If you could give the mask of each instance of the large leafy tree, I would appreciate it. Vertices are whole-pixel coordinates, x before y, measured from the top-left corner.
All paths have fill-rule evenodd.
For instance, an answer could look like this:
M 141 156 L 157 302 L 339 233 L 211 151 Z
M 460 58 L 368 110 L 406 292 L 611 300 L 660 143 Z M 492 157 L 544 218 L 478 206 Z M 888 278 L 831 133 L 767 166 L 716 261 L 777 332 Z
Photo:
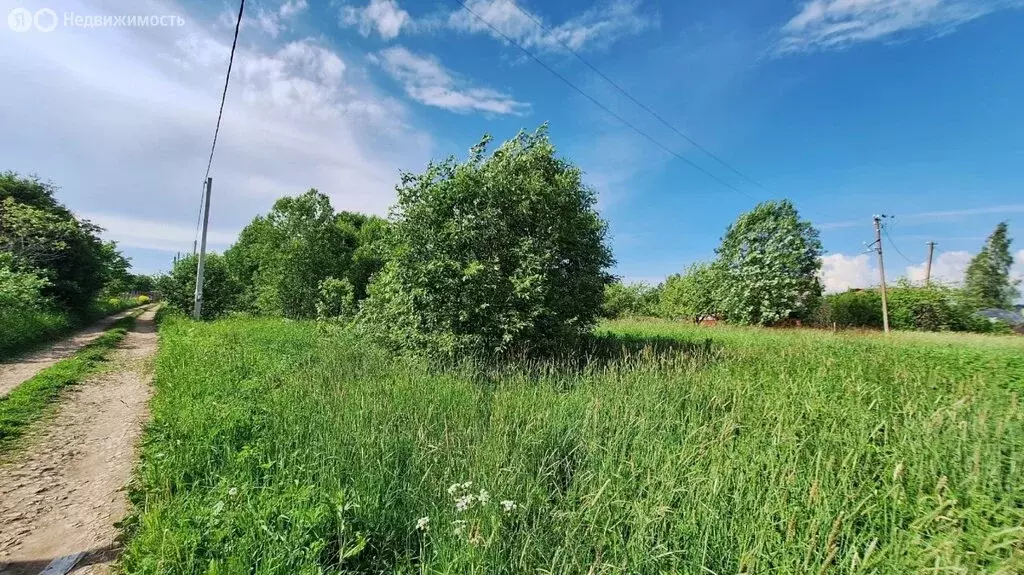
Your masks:
M 602 315 L 607 318 L 653 316 L 656 312 L 660 295 L 660 288 L 643 283 L 634 283 L 626 284 L 621 281 L 616 281 L 606 286 L 602 308 Z
M 762 202 L 751 211 L 740 216 L 727 230 L 717 251 L 716 269 L 721 275 L 716 297 L 719 310 L 729 321 L 742 324 L 771 325 L 784 320 L 805 318 L 814 310 L 823 290 L 818 274 L 821 264 L 822 247 L 818 233 L 809 222 L 800 219 L 796 209 L 789 200 Z
M 716 295 L 721 286 L 721 276 L 718 272 L 718 268 L 707 263 L 698 263 L 692 265 L 681 274 L 674 274 L 668 277 L 662 287 L 658 309 L 661 316 L 671 318 L 687 318 L 696 323 L 702 319 L 717 313 L 717 300 Z
M 543 352 L 573 342 L 592 327 L 600 312 L 605 285 L 613 279 L 606 271 L 613 261 L 605 242 L 606 225 L 594 209 L 595 194 L 581 182 L 581 170 L 557 155 L 544 126 L 532 134 L 521 133 L 487 156 L 488 136 L 472 149 L 467 161 L 448 160 L 430 164 L 423 174 L 403 174 L 387 240 L 386 264 L 374 280 L 360 314 L 361 323 L 391 343 L 445 355 L 460 352 L 485 354 Z
M 99 239 L 100 228 L 87 221 L 77 219 L 68 209 L 55 199 L 55 186 L 35 178 L 24 178 L 8 171 L 0 175 L 0 251 L 9 254 L 12 268 L 35 274 L 48 280 L 43 292 L 59 304 L 74 311 L 84 310 L 92 303 L 104 284 L 123 271 L 120 267 L 128 262 L 117 251 L 113 244 L 106 244 Z
M 1008 235 L 1008 227 L 1006 222 L 1001 222 L 987 239 L 981 251 L 970 261 L 965 276 L 965 290 L 977 308 L 1011 308 L 1019 293 L 1016 286 L 1020 283 L 1010 278 L 1010 268 L 1014 262 L 1010 249 L 1012 241 Z
M 277 201 L 268 215 L 258 217 L 241 232 L 238 242 L 225 254 L 230 266 L 238 278 L 247 286 L 246 299 L 254 310 L 263 313 L 294 318 L 315 318 L 320 283 L 329 277 L 344 278 L 349 269 L 352 255 L 357 246 L 356 232 L 339 226 L 327 196 L 312 189 L 302 195 L 282 198 Z

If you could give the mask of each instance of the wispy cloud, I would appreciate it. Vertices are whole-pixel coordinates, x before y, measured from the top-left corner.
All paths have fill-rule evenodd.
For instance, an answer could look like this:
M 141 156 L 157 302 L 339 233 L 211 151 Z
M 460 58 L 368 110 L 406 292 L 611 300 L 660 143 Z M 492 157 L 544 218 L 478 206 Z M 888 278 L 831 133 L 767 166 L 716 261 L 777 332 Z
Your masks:
M 447 71 L 435 57 L 416 55 L 400 45 L 382 50 L 374 59 L 390 75 L 402 84 L 407 96 L 424 104 L 456 112 L 465 113 L 477 111 L 499 114 L 523 115 L 529 111 L 529 104 L 515 100 L 509 95 L 493 89 L 474 87 Z
M 532 13 L 508 0 L 470 0 L 465 4 L 468 9 L 460 9 L 451 13 L 447 21 L 448 27 L 463 32 L 488 34 L 503 41 L 506 36 L 526 48 L 553 52 L 564 51 L 563 43 L 574 50 L 606 48 L 623 37 L 639 33 L 655 25 L 657 21 L 655 17 L 640 13 L 640 0 L 613 0 L 592 8 L 560 24 L 550 24 L 537 14 Z M 546 32 L 538 22 L 551 32 Z
M 341 21 L 343 25 L 356 26 L 363 36 L 368 36 L 375 30 L 384 40 L 389 40 L 398 36 L 403 27 L 411 23 L 409 13 L 399 7 L 398 3 L 394 0 L 370 0 L 369 4 L 363 7 L 346 6 L 342 8 Z
M 261 5 L 249 15 L 243 15 L 242 28 L 256 28 L 272 38 L 276 37 L 288 28 L 291 20 L 308 8 L 307 0 L 288 0 L 274 9 L 269 9 Z M 218 22 L 224 28 L 233 28 L 238 14 L 232 10 L 225 10 L 219 15 Z
M 438 33 L 449 31 L 471 34 L 486 34 L 506 43 L 506 37 L 528 49 L 546 52 L 564 52 L 566 46 L 578 51 L 607 48 L 625 36 L 637 34 L 658 24 L 657 15 L 641 12 L 641 0 L 607 0 L 561 23 L 554 23 L 510 0 L 466 0 L 465 6 L 418 17 L 413 17 L 399 5 L 398 0 L 370 0 L 365 6 L 347 5 L 342 7 L 340 19 L 343 26 L 355 26 L 365 37 L 376 31 L 384 40 L 391 40 L 403 33 Z
M 781 36 L 775 50 L 780 54 L 845 48 L 855 43 L 889 38 L 905 32 L 918 31 L 933 35 L 947 33 L 962 24 L 996 11 L 1024 5 L 1023 0 L 812 0 L 802 4 L 800 11 L 781 28 Z
M 1024 204 L 1006 205 L 972 208 L 957 210 L 933 211 L 894 216 L 898 222 L 909 223 L 928 223 L 952 220 L 979 215 L 1024 213 Z M 868 216 L 860 219 L 820 223 L 815 223 L 815 227 L 821 230 L 857 227 L 871 225 Z

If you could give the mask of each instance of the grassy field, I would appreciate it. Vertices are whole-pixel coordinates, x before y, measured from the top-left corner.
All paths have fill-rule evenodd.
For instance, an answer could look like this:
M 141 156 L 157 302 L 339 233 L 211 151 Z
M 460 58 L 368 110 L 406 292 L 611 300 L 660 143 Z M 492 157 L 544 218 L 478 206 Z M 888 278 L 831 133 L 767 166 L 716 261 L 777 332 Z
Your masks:
M 466 368 L 433 369 L 414 360 L 394 358 L 346 334 L 330 334 L 302 322 L 241 319 L 202 324 L 172 317 L 162 328 L 152 415 L 132 496 L 135 512 L 124 525 L 128 541 L 123 565 L 128 573 L 310 573 L 333 572 L 440 573 L 1024 573 L 1024 342 L 1017 338 L 903 334 L 892 336 L 706 328 L 663 322 L 620 322 L 603 326 L 604 353 L 571 366 L 535 365 L 483 375 Z

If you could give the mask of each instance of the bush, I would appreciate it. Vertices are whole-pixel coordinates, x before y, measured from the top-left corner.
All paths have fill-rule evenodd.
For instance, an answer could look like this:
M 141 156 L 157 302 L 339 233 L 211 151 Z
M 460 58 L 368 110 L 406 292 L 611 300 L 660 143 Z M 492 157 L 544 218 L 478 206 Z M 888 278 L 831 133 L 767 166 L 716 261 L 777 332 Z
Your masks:
M 716 315 L 718 311 L 716 291 L 721 287 L 721 271 L 713 265 L 701 263 L 692 265 L 682 274 L 674 274 L 668 277 L 662 287 L 658 309 L 660 316 L 671 319 L 685 318 L 696 323 L 705 317 Z
M 139 295 L 135 298 L 137 306 L 138 305 L 144 305 L 150 303 L 151 299 L 149 296 L 145 295 Z
M 1005 331 L 985 318 L 975 315 L 973 306 L 963 290 L 939 285 L 927 287 L 914 287 L 903 281 L 887 290 L 890 328 L 900 330 L 973 332 L 986 333 Z M 815 322 L 825 328 L 835 323 L 837 327 L 883 329 L 881 295 L 878 290 L 863 290 L 826 295 Z
M 659 288 L 642 283 L 623 284 L 620 280 L 605 286 L 604 299 L 602 307 L 602 315 L 607 318 L 652 316 L 656 315 L 658 306 L 660 292 Z
M 521 133 L 486 158 L 487 136 L 471 150 L 471 158 L 460 164 L 453 159 L 430 165 L 422 175 L 403 174 L 390 232 L 384 240 L 386 263 L 370 285 L 370 294 L 360 312 L 360 324 L 386 344 L 448 355 L 455 353 L 541 353 L 573 343 L 592 328 L 600 312 L 612 257 L 605 243 L 606 225 L 594 209 L 595 194 L 581 182 L 581 170 L 558 156 L 543 127 L 532 134 Z
M 205 264 L 202 315 L 202 319 L 213 319 L 221 316 L 232 310 L 241 291 L 241 287 L 231 274 L 223 256 L 214 253 L 206 254 Z M 170 274 L 157 279 L 157 286 L 168 304 L 191 316 L 193 308 L 196 282 L 197 256 L 190 255 L 177 260 Z
M 351 319 L 356 313 L 355 292 L 353 285 L 348 279 L 338 279 L 330 277 L 321 282 L 319 288 L 319 296 L 316 307 L 318 320 L 340 320 Z

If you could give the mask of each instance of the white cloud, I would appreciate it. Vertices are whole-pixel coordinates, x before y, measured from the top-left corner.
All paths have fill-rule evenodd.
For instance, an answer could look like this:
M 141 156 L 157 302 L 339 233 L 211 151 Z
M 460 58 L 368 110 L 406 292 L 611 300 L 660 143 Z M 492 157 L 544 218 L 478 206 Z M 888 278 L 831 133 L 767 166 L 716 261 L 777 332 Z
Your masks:
M 962 283 L 966 269 L 972 257 L 971 253 L 964 251 L 953 251 L 940 253 L 933 261 L 931 272 L 931 281 L 934 283 L 956 285 Z M 906 267 L 906 276 L 912 283 L 922 284 L 925 279 L 926 263 Z
M 99 5 L 70 2 L 61 9 L 83 14 L 180 14 L 187 24 L 183 27 L 84 29 L 60 28 L 50 33 L 0 33 L 0 66 L 5 72 L 4 105 L 0 107 L 0 125 L 5 127 L 0 149 L 4 169 L 37 174 L 62 186 L 57 198 L 109 228 L 107 236 L 138 248 L 189 251 L 233 31 L 197 19 L 171 2 L 124 0 Z M 394 188 L 401 170 L 422 168 L 432 154 L 432 138 L 410 126 L 405 105 L 380 93 L 363 72 L 330 46 L 311 38 L 283 44 L 239 44 L 212 171 L 214 182 L 210 226 L 218 234 L 233 234 L 280 196 L 316 187 L 330 196 L 336 208 L 384 214 L 394 199 Z M 164 266 L 164 261 L 143 253 L 134 262 L 146 270 Z M 215 244 L 226 238 L 215 234 Z
M 467 0 L 466 7 L 450 12 L 446 25 L 453 29 L 470 33 L 485 33 L 504 41 L 506 36 L 526 48 L 554 52 L 564 51 L 563 43 L 575 51 L 606 48 L 625 36 L 639 33 L 656 24 L 656 20 L 639 12 L 640 0 L 613 0 L 592 8 L 558 25 L 547 24 L 542 18 L 507 0 Z M 551 32 L 546 32 L 538 22 Z
M 383 50 L 374 58 L 390 76 L 401 82 L 407 95 L 411 98 L 424 104 L 462 113 L 478 111 L 500 114 L 522 115 L 529 110 L 529 104 L 517 101 L 507 94 L 488 88 L 475 88 L 452 76 L 435 58 L 420 56 L 412 53 L 403 47 L 397 46 Z
M 915 30 L 924 30 L 934 35 L 948 32 L 960 25 L 995 11 L 1022 5 L 1021 0 L 812 0 L 803 4 L 799 13 L 787 22 L 781 29 L 782 36 L 777 47 L 778 53 L 835 49 L 840 49 L 855 43 L 891 37 L 900 33 Z
M 410 23 L 409 13 L 400 8 L 395 0 L 371 0 L 367 6 L 360 8 L 349 6 L 344 7 L 342 11 L 342 23 L 346 25 L 357 26 L 362 36 L 367 36 L 375 30 L 384 40 L 389 40 L 398 36 L 403 26 Z
M 138 218 L 124 214 L 82 213 L 79 216 L 106 229 L 104 235 L 105 239 L 117 241 L 120 248 L 129 247 L 168 252 L 189 252 L 196 235 L 196 228 L 184 225 L 169 223 L 164 221 Z M 224 250 L 234 242 L 238 235 L 234 232 L 210 229 L 207 234 L 207 248 L 217 251 Z
M 266 34 L 272 38 L 275 38 L 289 27 L 290 21 L 308 8 L 307 0 L 288 0 L 275 9 L 269 9 L 262 5 L 258 5 L 254 12 L 251 8 L 243 14 L 242 29 L 249 29 L 254 28 Z M 218 23 L 223 27 L 233 29 L 237 20 L 237 12 L 232 9 L 226 9 L 218 16 Z
M 822 267 L 820 273 L 826 293 L 841 292 L 853 288 L 866 288 L 879 284 L 878 277 L 878 268 L 872 265 L 872 261 L 868 254 L 860 254 L 852 256 L 845 255 L 840 253 L 823 256 L 822 261 Z

